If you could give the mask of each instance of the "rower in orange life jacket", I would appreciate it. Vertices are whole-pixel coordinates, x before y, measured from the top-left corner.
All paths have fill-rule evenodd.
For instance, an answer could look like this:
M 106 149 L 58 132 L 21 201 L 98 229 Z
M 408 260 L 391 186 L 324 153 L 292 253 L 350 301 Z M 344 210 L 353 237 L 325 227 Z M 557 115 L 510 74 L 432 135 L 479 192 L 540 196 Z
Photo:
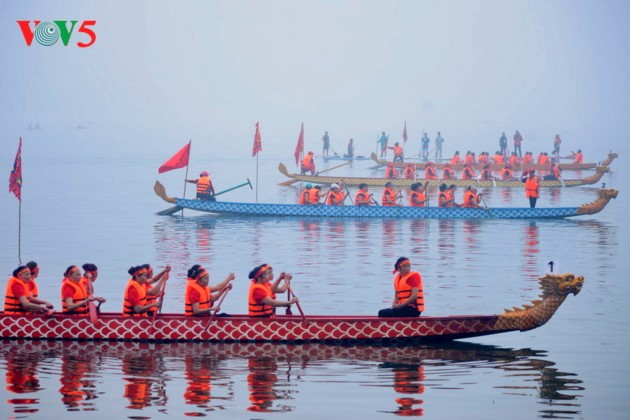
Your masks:
M 339 185 L 335 183 L 333 183 L 326 199 L 326 204 L 334 206 L 343 206 L 346 196 Z
M 397 206 L 396 199 L 397 201 L 398 196 L 394 190 L 393 189 L 393 183 L 391 182 L 387 182 L 384 189 L 382 196 L 381 202 L 383 206 Z
M 214 194 L 215 196 L 215 191 L 211 180 L 208 172 L 203 171 L 197 180 L 185 180 L 189 183 L 194 183 L 197 185 L 196 196 L 197 199 L 204 200 L 215 201 Z
M 573 152 L 571 152 L 573 157 L 574 157 L 574 161 L 571 163 L 583 163 L 584 157 L 582 153 L 581 149 L 578 149 L 577 153 Z
M 486 164 L 483 168 L 481 172 L 481 179 L 484 180 L 492 180 L 495 178 L 492 176 L 492 172 L 489 164 Z
M 425 308 L 422 277 L 420 273 L 411 271 L 410 261 L 405 257 L 400 257 L 397 261 L 394 267 L 394 271 L 395 275 L 393 280 L 395 293 L 391 308 L 379 310 L 378 317 L 416 317 L 420 315 Z
M 132 276 L 128 281 L 124 294 L 123 311 L 123 316 L 148 317 L 147 311 L 154 307 L 157 308 L 160 304 L 156 302 L 150 304 L 146 304 L 146 289 L 145 284 L 148 277 L 148 271 L 143 265 L 131 267 L 127 272 Z
M 12 276 L 7 281 L 7 285 L 5 293 L 4 315 L 21 315 L 31 313 L 42 313 L 53 310 L 53 305 L 38 298 L 33 297 L 31 293 L 31 288 L 29 284 L 31 280 L 31 272 L 29 268 L 25 266 L 19 266 L 13 271 Z
M 394 156 L 393 161 L 396 162 L 403 162 L 404 158 L 404 152 L 402 147 L 400 147 L 398 142 L 397 141 L 393 147 L 387 147 L 388 149 L 392 149 L 394 153 Z
M 292 278 L 291 274 L 282 272 L 276 280 L 272 283 L 273 277 L 273 268 L 266 263 L 256 267 L 250 272 L 248 277 L 252 280 L 249 290 L 248 297 L 248 314 L 252 317 L 275 317 L 275 307 L 288 307 L 297 302 L 298 298 L 294 296 L 288 301 L 282 301 L 276 300 L 276 293 L 283 293 L 288 289 L 288 285 Z M 280 283 L 281 281 L 285 281 L 281 287 Z
M 80 269 L 76 266 L 72 265 L 67 268 L 65 272 L 61 287 L 62 310 L 64 314 L 68 314 L 84 316 L 88 316 L 88 303 L 97 299 L 89 295 L 81 283 L 81 279 L 82 277 Z
M 493 158 L 493 162 L 496 164 L 503 165 L 505 164 L 505 161 L 504 156 L 497 151 L 494 156 Z
M 481 199 L 481 194 L 476 194 L 476 188 L 472 186 L 468 186 L 464 193 L 464 197 L 462 207 L 469 208 L 475 208 L 480 207 L 479 203 Z
M 443 183 L 439 186 L 438 203 L 438 207 L 442 207 L 443 208 L 448 207 L 452 207 L 452 198 L 449 198 L 448 187 L 447 185 Z
M 489 162 L 489 154 L 486 152 L 481 152 L 481 153 L 477 161 L 477 164 L 482 165 Z
M 451 158 L 450 163 L 450 164 L 455 165 L 459 165 L 461 162 L 459 151 L 456 151 L 453 157 Z
M 473 168 L 468 164 L 466 164 L 463 170 L 462 175 L 462 179 L 465 180 L 470 180 L 474 179 L 475 174 Z
M 547 153 L 545 152 L 543 152 L 541 158 L 540 156 L 539 164 L 544 165 L 548 165 L 549 163 L 549 158 Z
M 31 293 L 31 297 L 38 298 L 39 294 L 38 286 L 36 281 L 39 274 L 39 267 L 36 261 L 31 261 L 26 263 L 26 267 L 28 267 L 31 273 L 31 279 L 28 283 L 30 288 Z
M 515 152 L 512 152 L 512 153 L 510 156 L 508 163 L 511 167 L 515 167 L 516 169 L 520 163 L 518 156 Z
M 161 290 L 163 284 L 165 280 L 164 275 L 172 269 L 168 264 L 161 272 L 154 276 L 152 267 L 147 263 L 142 265 L 147 271 L 147 280 L 144 285 L 146 294 L 145 304 L 150 305 L 156 302 Z M 151 317 L 158 309 L 154 308 L 150 308 L 147 312 L 147 316 Z
M 84 272 L 83 276 L 81 277 L 80 284 L 85 290 L 88 296 L 94 296 L 94 289 L 93 284 L 98 277 L 98 268 L 95 264 L 91 263 L 87 263 L 82 265 Z M 106 299 L 101 297 L 94 297 L 94 300 L 98 302 L 100 309 L 100 304 L 106 302 Z
M 185 316 L 206 316 L 210 315 L 212 311 L 218 311 L 220 308 L 212 306 L 225 293 L 232 288 L 229 282 L 235 279 L 234 273 L 230 273 L 226 279 L 221 284 L 214 287 L 217 292 L 212 295 L 213 287 L 209 286 L 209 273 L 203 267 L 199 266 L 200 267 L 190 273 L 192 280 L 187 282 L 185 293 Z
M 549 173 L 543 177 L 543 179 L 548 180 L 555 180 L 560 179 L 561 175 L 561 170 L 560 165 L 556 162 L 555 158 L 551 158 L 551 161 Z
M 426 188 L 429 184 L 427 182 L 423 188 L 421 183 L 415 183 L 411 185 L 411 192 L 409 197 L 410 201 L 410 207 L 425 207 L 427 201 L 426 196 Z
M 299 204 L 302 205 L 310 205 L 311 203 L 310 199 L 311 195 L 310 191 L 312 188 L 312 184 L 308 183 L 307 183 L 304 190 L 300 193 Z
M 435 167 L 432 162 L 428 162 L 426 165 L 425 170 L 425 179 L 437 179 L 437 171 Z
M 304 157 L 301 163 L 301 174 L 305 174 L 309 171 L 313 176 L 315 174 L 314 153 L 310 150 Z
M 526 152 L 524 156 L 523 157 L 521 164 L 524 168 L 524 166 L 533 164 L 533 157 L 532 152 Z
M 445 163 L 443 167 L 443 179 L 456 179 L 455 174 L 455 173 L 452 168 L 451 168 L 449 163 Z
M 358 186 L 360 190 L 356 193 L 354 203 L 357 206 L 368 206 L 373 204 L 373 197 L 372 199 L 373 194 L 368 194 L 368 186 L 366 183 L 362 183 Z
M 513 171 L 509 165 L 506 165 L 502 170 L 501 172 L 501 176 L 502 180 L 515 180 Z
M 415 179 L 416 175 L 415 165 L 411 163 L 409 164 L 407 164 L 404 171 L 404 177 L 407 179 Z
M 309 198 L 310 204 L 315 205 L 320 204 L 321 192 L 321 186 L 317 185 L 312 188 L 311 188 L 309 192 L 310 196 Z
M 388 164 L 386 168 L 385 178 L 392 179 L 397 178 L 398 176 L 398 172 L 394 166 L 389 164 Z
M 539 179 L 535 174 L 535 170 L 531 170 L 528 172 L 527 179 L 524 173 L 521 181 L 525 183 L 525 192 L 526 196 L 529 200 L 530 204 L 530 208 L 535 208 L 537 199 L 539 196 Z

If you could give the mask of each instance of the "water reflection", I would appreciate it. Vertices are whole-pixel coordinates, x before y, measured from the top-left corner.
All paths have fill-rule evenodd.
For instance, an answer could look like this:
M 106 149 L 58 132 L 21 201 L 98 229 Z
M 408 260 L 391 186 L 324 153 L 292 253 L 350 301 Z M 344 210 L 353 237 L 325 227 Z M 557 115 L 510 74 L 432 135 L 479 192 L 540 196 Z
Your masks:
M 536 221 L 530 221 L 524 226 L 523 239 L 524 246 L 522 264 L 521 268 L 524 273 L 528 273 L 534 277 L 540 275 L 539 253 L 540 251 L 539 246 L 540 242 L 539 237 L 539 229 Z
M 185 403 L 210 411 L 211 392 L 216 384 L 217 399 L 233 403 L 221 406 L 223 411 L 234 405 L 256 412 L 300 412 L 306 405 L 319 403 L 317 394 L 306 392 L 321 383 L 328 389 L 340 387 L 339 393 L 341 400 L 345 388 L 373 383 L 391 388 L 394 396 L 389 407 L 382 407 L 380 398 L 364 401 L 368 410 L 393 413 L 406 416 L 422 416 L 426 411 L 427 388 L 443 389 L 464 386 L 456 377 L 467 376 L 466 384 L 476 383 L 478 374 L 483 376 L 505 395 L 529 398 L 533 390 L 545 406 L 539 414 L 546 416 L 579 414 L 583 384 L 576 374 L 559 371 L 543 352 L 529 349 L 510 349 L 465 343 L 384 345 L 273 344 L 269 343 L 172 343 L 154 344 L 115 342 L 9 341 L 3 340 L 0 344 L 8 391 L 18 394 L 31 394 L 29 399 L 12 399 L 8 401 L 14 413 L 39 412 L 41 388 L 37 379 L 43 359 L 49 364 L 61 361 L 61 372 L 47 371 L 48 376 L 58 375 L 61 383 L 62 402 L 67 410 L 81 409 L 108 412 L 104 401 L 111 402 L 116 389 L 124 389 L 123 396 L 128 402 L 128 408 L 142 410 L 148 407 L 159 407 L 166 412 L 177 394 L 174 390 L 184 389 L 183 398 Z M 247 396 L 239 395 L 234 385 L 241 378 L 246 382 Z M 341 371 L 338 378 L 321 375 L 330 365 Z M 116 364 L 122 368 L 122 378 L 114 373 Z M 179 376 L 182 364 L 185 368 L 184 377 Z M 197 416 L 202 414 L 190 412 L 184 414 Z M 362 366 L 358 371 L 352 367 Z

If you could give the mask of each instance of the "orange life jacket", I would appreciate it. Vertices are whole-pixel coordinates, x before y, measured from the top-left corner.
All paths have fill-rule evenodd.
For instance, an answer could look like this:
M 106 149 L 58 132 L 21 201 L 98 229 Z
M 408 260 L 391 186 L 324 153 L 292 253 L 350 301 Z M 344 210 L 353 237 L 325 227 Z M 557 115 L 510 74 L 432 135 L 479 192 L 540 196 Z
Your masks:
M 382 195 L 382 205 L 385 206 L 394 206 L 396 205 L 395 200 L 396 194 L 394 190 L 389 188 L 385 188 Z
M 300 195 L 299 202 L 300 205 L 310 204 L 310 189 L 306 189 L 302 191 Z
M 528 154 L 527 154 L 523 157 L 522 161 L 522 165 L 526 165 L 534 163 L 533 162 L 533 156 Z
M 38 286 L 34 278 L 32 276 L 31 279 L 28 284 L 31 293 L 31 297 L 36 298 L 38 297 Z
M 469 190 L 464 192 L 464 201 L 462 205 L 464 207 L 470 208 L 477 207 L 477 195 L 472 191 Z
M 77 303 L 78 301 L 85 300 L 88 296 L 87 292 L 81 285 L 76 283 L 72 281 L 67 278 L 64 278 L 62 284 L 62 290 L 66 286 L 72 287 L 74 291 L 72 297 L 74 303 Z M 73 310 L 69 310 L 66 303 L 65 299 L 62 298 L 62 312 L 65 314 L 77 314 L 83 316 L 87 316 L 88 310 L 88 306 L 86 305 L 81 306 Z
M 199 285 L 196 281 L 192 281 L 187 283 L 185 294 L 185 316 L 192 316 L 194 315 L 190 299 L 190 295 L 193 290 L 197 291 L 200 297 L 199 304 L 199 309 L 206 309 L 211 307 L 212 302 L 209 287 Z
M 513 178 L 513 172 L 511 169 L 507 168 L 503 168 L 502 171 L 502 179 L 504 180 L 508 180 L 512 178 Z
M 326 203 L 328 205 L 344 205 L 344 201 L 345 195 L 343 191 L 337 191 L 339 192 L 331 191 L 330 191 L 327 198 Z M 332 202 L 334 198 L 335 202 Z
M 398 173 L 395 167 L 391 166 L 388 166 L 386 170 L 385 178 L 396 178 L 398 175 Z
M 583 163 L 583 154 L 581 153 L 576 153 L 574 156 L 574 162 L 572 163 Z
M 437 179 L 437 175 L 435 167 L 431 166 L 427 166 L 425 169 L 425 178 L 428 179 Z
M 249 298 L 248 302 L 249 306 L 249 316 L 256 317 L 272 317 L 274 314 L 274 308 L 270 305 L 265 304 L 256 302 L 254 298 L 254 292 L 259 289 L 264 291 L 267 295 L 273 298 L 270 287 L 269 286 L 252 282 L 249 289 Z
M 404 175 L 406 179 L 414 179 L 416 171 L 415 172 L 415 167 L 411 166 L 407 166 L 404 171 Z
M 208 194 L 210 193 L 210 189 L 211 181 L 209 176 L 200 176 L 198 180 L 197 181 L 197 188 L 196 190 L 197 194 Z
M 484 168 L 481 173 L 483 181 L 484 180 L 492 180 L 491 170 L 488 168 Z
M 561 173 L 559 164 L 555 163 L 553 165 L 552 163 L 550 170 L 551 174 L 553 174 L 555 178 L 560 178 Z
M 447 204 L 443 204 L 449 199 L 449 194 L 446 192 L 440 192 L 438 196 L 438 207 L 448 207 L 451 205 Z
M 495 154 L 493 158 L 495 164 L 499 164 L 503 165 L 505 163 L 504 156 L 500 154 Z
M 130 278 L 125 289 L 123 307 L 123 316 L 147 317 L 148 315 L 146 312 L 142 313 L 136 313 L 133 306 L 129 300 L 129 293 L 132 288 L 135 289 L 139 298 L 138 301 L 138 305 L 142 306 L 146 305 L 146 288 L 142 285 L 136 281 Z
M 368 193 L 361 190 L 360 190 L 356 193 L 355 198 L 355 205 L 369 205 L 369 195 Z M 356 204 L 362 202 L 366 202 L 362 204 Z
M 451 159 L 450 163 L 454 165 L 457 165 L 461 163 L 461 159 L 459 155 L 454 155 Z
M 539 188 L 539 181 L 537 176 L 535 176 L 531 178 L 526 179 L 525 186 L 526 197 L 529 198 L 538 198 L 539 196 L 538 190 Z
M 472 180 L 474 176 L 474 171 L 472 168 L 468 167 L 465 167 L 462 173 L 462 179 L 465 180 Z
M 402 147 L 398 146 L 394 146 L 393 149 L 394 154 L 396 157 L 403 156 L 404 152 Z
M 29 312 L 20 302 L 19 298 L 13 294 L 13 285 L 17 283 L 22 285 L 24 289 L 26 298 L 29 299 L 31 296 L 31 292 L 28 284 L 29 283 L 13 276 L 8 279 L 5 295 L 4 313 L 8 315 L 25 314 Z
M 484 154 L 481 154 L 478 159 L 477 161 L 479 164 L 483 164 L 488 163 L 488 155 Z
M 518 156 L 514 155 L 511 155 L 509 159 L 509 164 L 514 167 L 517 167 L 519 163 L 519 159 Z
M 407 284 L 406 280 L 413 275 L 417 274 L 420 278 L 417 297 L 415 302 L 410 303 L 409 306 L 415 307 L 421 312 L 425 310 L 424 302 L 424 298 L 422 278 L 420 274 L 416 272 L 410 272 L 406 275 L 402 276 L 398 272 L 394 278 L 394 284 L 397 302 L 404 301 L 410 297 L 412 292 L 412 288 Z
M 309 191 L 309 198 L 310 204 L 319 204 L 320 200 L 319 191 L 317 188 L 311 188 Z
M 454 172 L 451 168 L 445 167 L 443 169 L 443 179 L 454 179 Z
M 313 165 L 313 155 L 308 154 L 303 158 L 302 162 L 302 166 L 307 167 L 309 167 Z
M 425 203 L 422 201 L 426 201 L 426 197 L 424 193 L 417 191 L 411 191 L 410 196 L 410 206 L 413 207 L 425 207 Z M 414 199 L 423 203 L 419 204 L 414 202 Z

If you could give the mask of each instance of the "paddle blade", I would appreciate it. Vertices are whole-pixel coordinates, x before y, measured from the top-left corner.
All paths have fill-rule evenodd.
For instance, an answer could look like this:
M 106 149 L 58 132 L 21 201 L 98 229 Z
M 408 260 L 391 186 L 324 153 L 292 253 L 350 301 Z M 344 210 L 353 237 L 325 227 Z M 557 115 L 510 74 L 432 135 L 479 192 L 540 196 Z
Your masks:
M 93 324 L 97 324 L 98 323 L 98 319 L 97 310 L 95 305 L 93 301 L 88 302 L 88 310 L 90 322 Z

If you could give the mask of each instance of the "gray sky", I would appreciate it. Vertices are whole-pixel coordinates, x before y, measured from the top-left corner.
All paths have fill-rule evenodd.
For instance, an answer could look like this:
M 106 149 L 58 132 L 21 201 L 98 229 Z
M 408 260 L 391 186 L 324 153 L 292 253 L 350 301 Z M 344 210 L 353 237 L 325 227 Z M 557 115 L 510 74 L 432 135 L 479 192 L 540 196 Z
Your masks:
M 418 147 L 421 130 L 427 130 L 432 140 L 440 130 L 447 140 L 446 151 L 457 145 L 467 150 L 474 141 L 493 153 L 502 130 L 510 137 L 518 127 L 535 152 L 549 149 L 555 134 L 560 132 L 568 148 L 590 148 L 596 137 L 620 138 L 630 115 L 630 53 L 630 2 L 621 0 L 467 1 L 111 1 L 103 2 L 61 1 L 49 2 L 8 0 L 0 4 L 3 67 L 1 81 L 0 125 L 3 129 L 3 143 L 9 140 L 12 160 L 16 138 L 31 121 L 56 129 L 90 123 L 113 130 L 134 127 L 150 135 L 152 144 L 170 155 L 189 139 L 206 141 L 214 151 L 231 146 L 239 157 L 251 152 L 255 121 L 260 121 L 265 156 L 291 156 L 302 121 L 305 125 L 307 149 L 320 150 L 323 131 L 328 129 L 334 148 L 343 149 L 349 137 L 354 137 L 360 155 L 373 151 L 377 134 L 384 130 L 400 141 L 405 120 L 413 147 Z M 97 43 L 87 49 L 75 47 L 81 36 L 75 32 L 68 45 L 27 47 L 15 20 L 56 19 L 96 20 Z M 615 148 L 612 139 L 602 147 Z

